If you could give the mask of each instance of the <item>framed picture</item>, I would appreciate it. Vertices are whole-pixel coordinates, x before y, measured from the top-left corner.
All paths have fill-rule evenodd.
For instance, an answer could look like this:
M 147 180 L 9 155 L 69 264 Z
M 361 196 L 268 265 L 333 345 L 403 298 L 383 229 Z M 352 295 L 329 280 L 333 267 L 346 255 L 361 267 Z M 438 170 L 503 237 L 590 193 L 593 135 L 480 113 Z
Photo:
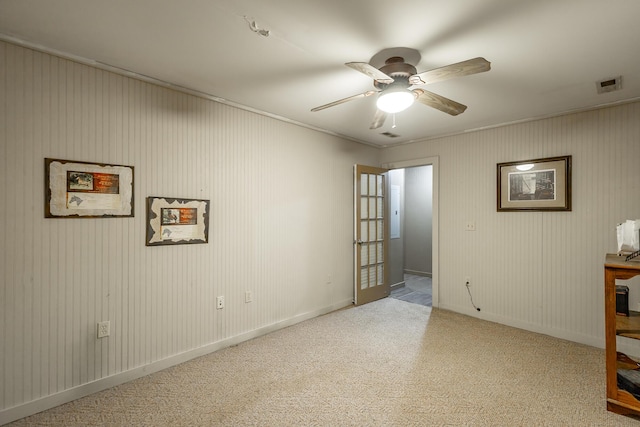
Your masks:
M 497 164 L 497 211 L 571 211 L 571 156 L 563 156 Z
M 209 205 L 209 200 L 182 199 L 174 198 L 148 197 L 146 211 L 147 221 L 146 246 L 208 243 Z
M 134 168 L 130 166 L 113 165 L 45 158 L 45 218 L 81 218 L 134 217 Z

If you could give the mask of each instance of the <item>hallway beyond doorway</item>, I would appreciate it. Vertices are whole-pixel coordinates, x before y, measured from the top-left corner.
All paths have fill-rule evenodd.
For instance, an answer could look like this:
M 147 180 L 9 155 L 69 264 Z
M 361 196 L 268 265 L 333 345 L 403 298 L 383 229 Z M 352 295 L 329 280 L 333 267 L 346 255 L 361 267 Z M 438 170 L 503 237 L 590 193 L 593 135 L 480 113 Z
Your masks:
M 432 278 L 423 276 L 408 274 L 404 274 L 404 286 L 398 287 L 391 290 L 390 297 L 412 303 L 432 307 Z

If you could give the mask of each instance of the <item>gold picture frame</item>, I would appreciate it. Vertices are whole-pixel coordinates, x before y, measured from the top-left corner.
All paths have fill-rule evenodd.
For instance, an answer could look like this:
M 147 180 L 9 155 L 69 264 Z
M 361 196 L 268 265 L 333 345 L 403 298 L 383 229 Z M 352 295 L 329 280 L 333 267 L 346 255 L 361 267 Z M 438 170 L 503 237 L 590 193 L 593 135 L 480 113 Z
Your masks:
M 572 155 L 544 158 L 513 162 L 501 163 L 497 164 L 497 211 L 501 212 L 530 211 L 571 211 L 572 194 L 571 189 Z

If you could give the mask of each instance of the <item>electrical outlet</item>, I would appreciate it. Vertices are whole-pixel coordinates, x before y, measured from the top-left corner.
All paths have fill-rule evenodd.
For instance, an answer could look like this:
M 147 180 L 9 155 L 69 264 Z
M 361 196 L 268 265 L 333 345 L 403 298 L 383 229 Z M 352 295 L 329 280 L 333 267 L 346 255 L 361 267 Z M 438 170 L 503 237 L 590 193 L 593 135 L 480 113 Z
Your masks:
M 465 230 L 468 231 L 475 231 L 476 229 L 476 225 L 475 221 L 467 221 L 465 226 Z
M 217 309 L 223 309 L 224 307 L 224 296 L 218 296 L 216 300 L 216 305 Z
M 245 303 L 249 303 L 253 301 L 253 296 L 251 291 L 246 291 L 245 294 Z
M 97 338 L 104 338 L 109 336 L 110 334 L 110 321 L 101 321 L 103 322 L 98 322 L 97 327 Z
M 465 279 L 465 286 L 471 286 L 471 280 L 469 276 L 466 276 Z

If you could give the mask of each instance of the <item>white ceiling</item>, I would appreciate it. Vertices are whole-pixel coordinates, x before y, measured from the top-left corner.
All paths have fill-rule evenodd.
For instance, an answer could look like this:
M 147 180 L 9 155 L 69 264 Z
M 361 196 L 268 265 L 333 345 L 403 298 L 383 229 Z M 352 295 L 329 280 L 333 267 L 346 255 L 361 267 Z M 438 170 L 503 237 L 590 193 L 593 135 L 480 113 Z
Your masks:
M 386 146 L 640 98 L 640 0 L 400 0 L 396 2 L 367 0 L 0 0 L 0 32 L 2 39 L 116 67 L 222 99 L 234 104 L 369 144 Z M 378 130 L 369 130 L 375 111 L 375 96 L 356 100 L 314 113 L 311 108 L 373 89 L 372 79 L 344 65 L 347 61 L 368 62 L 382 50 L 397 47 L 416 49 L 419 53 L 418 72 L 481 56 L 492 63 L 491 71 L 432 84 L 424 88 L 469 106 L 462 115 L 452 116 L 418 103 L 396 116 L 396 128 L 392 129 L 392 117 Z M 596 93 L 596 81 L 622 75 L 622 90 L 604 94 Z M 251 30 L 249 21 L 271 32 L 266 38 Z M 398 138 L 383 137 L 382 132 L 398 134 Z

